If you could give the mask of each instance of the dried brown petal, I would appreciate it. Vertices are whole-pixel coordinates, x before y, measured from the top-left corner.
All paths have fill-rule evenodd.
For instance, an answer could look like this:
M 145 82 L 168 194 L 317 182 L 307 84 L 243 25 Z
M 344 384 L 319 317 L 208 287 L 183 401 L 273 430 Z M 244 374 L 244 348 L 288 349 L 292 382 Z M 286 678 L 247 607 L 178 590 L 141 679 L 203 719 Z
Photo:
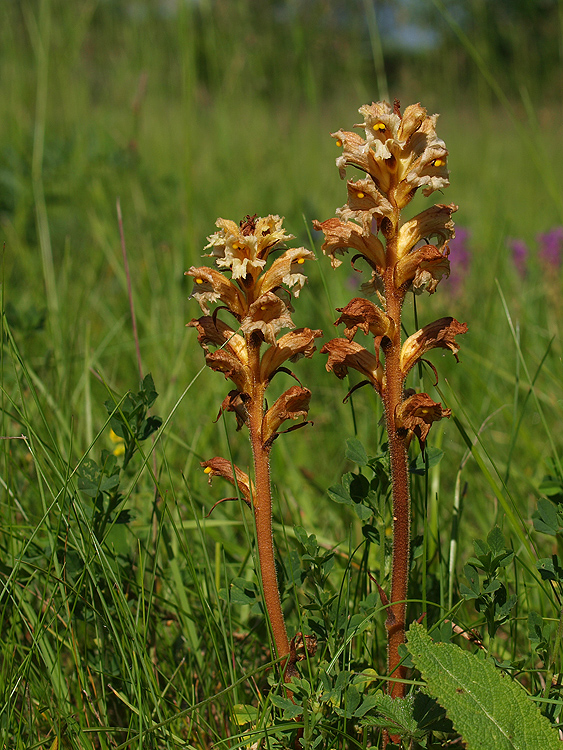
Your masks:
M 395 267 L 395 284 L 397 288 L 403 285 L 412 285 L 415 292 L 428 291 L 430 294 L 434 293 L 439 282 L 444 275 L 448 277 L 450 273 L 450 263 L 448 259 L 449 251 L 447 247 L 444 253 L 432 245 L 427 245 L 412 252 L 400 259 Z
M 260 375 L 261 382 L 267 381 L 278 368 L 285 362 L 289 360 L 293 362 L 297 361 L 302 356 L 310 358 L 316 349 L 314 344 L 314 340 L 322 335 L 322 330 L 312 330 L 308 328 L 300 328 L 286 334 L 278 339 L 274 346 L 269 347 L 264 353 L 261 360 Z
M 323 252 L 331 257 L 331 263 L 334 269 L 343 263 L 335 257 L 336 253 L 343 254 L 349 249 L 355 250 L 367 259 L 373 269 L 384 270 L 386 264 L 384 247 L 379 239 L 371 233 L 364 234 L 359 226 L 350 221 L 343 222 L 336 218 L 332 218 L 323 222 L 313 221 L 313 225 L 316 230 L 321 231 L 325 234 L 325 241 L 322 247 Z
M 250 305 L 246 316 L 241 323 L 241 329 L 247 338 L 255 333 L 260 333 L 265 341 L 271 344 L 275 344 L 276 336 L 282 328 L 295 328 L 288 307 L 282 299 L 272 292 L 266 292 Z
M 333 371 L 338 378 L 343 379 L 348 373 L 348 368 L 353 368 L 365 376 L 377 391 L 381 394 L 383 379 L 383 370 L 376 357 L 357 343 L 343 339 L 333 339 L 325 344 L 321 349 L 321 353 L 328 353 L 329 357 L 326 366 L 327 371 Z
M 251 506 L 254 488 L 249 479 L 248 475 L 235 466 L 233 471 L 233 465 L 230 461 L 218 456 L 200 463 L 209 478 L 209 483 L 211 483 L 211 479 L 216 476 L 220 476 L 230 482 L 233 486 L 237 487 L 242 497 L 249 506 Z
M 394 325 L 391 319 L 379 308 L 367 299 L 357 297 L 352 299 L 344 308 L 337 308 L 337 311 L 343 314 L 336 320 L 335 325 L 342 323 L 346 325 L 344 333 L 348 340 L 351 342 L 359 328 L 365 334 L 371 333 L 374 337 L 391 336 L 394 329 Z
M 400 404 L 397 408 L 395 416 L 395 425 L 400 435 L 406 438 L 411 434 L 415 434 L 423 447 L 427 436 L 433 422 L 451 417 L 451 409 L 443 409 L 441 403 L 436 403 L 425 393 L 418 393 L 408 398 Z
M 451 317 L 444 317 L 425 326 L 407 339 L 404 343 L 401 352 L 401 370 L 404 378 L 418 360 L 427 352 L 434 348 L 445 348 L 450 350 L 456 358 L 459 347 L 454 337 L 467 331 L 467 324 L 459 322 Z
M 271 443 L 275 437 L 278 429 L 284 421 L 290 419 L 294 420 L 300 417 L 306 417 L 308 413 L 311 391 L 305 388 L 298 386 L 292 386 L 282 394 L 268 410 L 264 416 L 262 426 L 262 437 L 263 443 L 267 445 Z

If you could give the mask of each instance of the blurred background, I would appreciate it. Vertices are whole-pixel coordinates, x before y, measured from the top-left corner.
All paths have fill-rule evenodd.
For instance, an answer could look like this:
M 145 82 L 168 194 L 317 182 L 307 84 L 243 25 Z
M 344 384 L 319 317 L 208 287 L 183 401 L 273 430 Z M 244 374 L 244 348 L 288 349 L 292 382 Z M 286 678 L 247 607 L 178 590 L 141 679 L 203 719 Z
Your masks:
M 43 390 L 44 400 L 60 424 L 73 424 L 64 453 L 78 458 L 88 451 L 107 416 L 103 406 L 108 387 L 119 394 L 137 386 L 138 374 L 115 202 L 121 203 L 144 372 L 151 372 L 160 395 L 160 412 L 168 415 L 204 361 L 186 322 L 199 313 L 183 274 L 199 257 L 218 216 L 239 220 L 247 214 L 280 213 L 299 244 L 320 243 L 311 233 L 311 219 L 327 219 L 346 198 L 335 164 L 336 148 L 330 132 L 356 124 L 359 105 L 383 98 L 400 100 L 403 107 L 418 101 L 440 116 L 438 131 L 450 150 L 451 187 L 436 199 L 457 204 L 458 235 L 451 248 L 452 275 L 432 298 L 419 301 L 420 322 L 451 313 L 471 325 L 462 347 L 462 365 L 440 359 L 448 404 L 462 410 L 476 435 L 484 421 L 506 476 L 515 470 L 527 493 L 544 471 L 543 458 L 554 446 L 537 427 L 543 417 L 530 406 L 528 377 L 535 378 L 554 425 L 561 415 L 559 326 L 561 314 L 563 6 L 553 0 L 373 1 L 126 1 L 3 0 L 0 13 L 0 229 L 3 244 L 2 291 L 7 319 Z M 322 487 L 337 479 L 343 467 L 341 431 L 369 440 L 378 403 L 369 394 L 356 399 L 358 414 L 341 404 L 347 386 L 326 375 L 322 356 L 302 364 L 303 382 L 313 389 L 315 432 L 300 431 L 294 476 L 283 462 L 280 467 L 297 492 L 313 451 L 317 485 Z M 198 381 L 198 399 L 181 399 L 171 425 L 180 467 L 188 457 L 219 453 L 214 419 L 226 384 L 209 371 Z M 331 338 L 334 310 L 358 291 L 358 275 L 345 265 L 335 274 L 321 255 L 296 308 L 296 324 L 322 328 Z M 444 428 L 455 472 L 467 446 L 447 424 Z M 416 197 L 414 212 L 435 200 Z M 319 438 L 327 445 L 320 456 L 313 449 Z M 453 468 L 444 480 L 453 487 Z

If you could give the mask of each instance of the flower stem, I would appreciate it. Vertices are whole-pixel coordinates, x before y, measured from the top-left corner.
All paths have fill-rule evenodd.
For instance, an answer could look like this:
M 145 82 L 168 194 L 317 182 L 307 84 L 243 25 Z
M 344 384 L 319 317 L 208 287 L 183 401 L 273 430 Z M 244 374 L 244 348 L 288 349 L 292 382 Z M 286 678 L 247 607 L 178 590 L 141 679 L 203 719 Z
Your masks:
M 255 493 L 252 499 L 256 530 L 261 579 L 265 605 L 269 619 L 277 656 L 285 662 L 290 653 L 290 647 L 278 587 L 274 549 L 272 525 L 272 505 L 269 458 L 270 446 L 265 446 L 262 441 L 262 425 L 264 413 L 264 402 L 265 384 L 255 380 L 251 399 L 248 405 L 249 419 L 249 427 L 254 464 L 255 482 Z M 249 350 L 249 361 L 255 358 L 259 361 L 258 347 L 250 345 Z M 253 369 L 255 373 L 260 370 Z
M 394 285 L 394 267 L 392 263 L 384 273 L 386 312 L 394 323 L 394 336 L 385 349 L 385 387 L 383 396 L 389 445 L 392 482 L 393 524 L 392 581 L 390 604 L 386 624 L 388 644 L 388 672 L 390 676 L 401 679 L 406 677 L 406 668 L 400 664 L 399 646 L 405 642 L 405 626 L 408 585 L 410 542 L 410 502 L 407 454 L 403 439 L 399 436 L 395 423 L 396 410 L 403 400 L 403 377 L 400 364 L 401 346 L 401 308 L 405 293 Z M 406 686 L 403 682 L 391 682 L 389 692 L 394 697 L 404 697 Z

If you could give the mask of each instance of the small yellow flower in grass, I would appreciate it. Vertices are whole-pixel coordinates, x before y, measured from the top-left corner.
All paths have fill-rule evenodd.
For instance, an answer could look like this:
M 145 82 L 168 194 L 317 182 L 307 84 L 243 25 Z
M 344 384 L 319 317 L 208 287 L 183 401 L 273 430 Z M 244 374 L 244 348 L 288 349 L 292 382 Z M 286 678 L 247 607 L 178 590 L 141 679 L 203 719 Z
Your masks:
M 115 444 L 115 447 L 113 451 L 113 455 L 117 457 L 124 455 L 125 451 L 125 443 L 124 438 L 119 436 L 110 428 L 110 435 L 109 435 L 111 442 Z

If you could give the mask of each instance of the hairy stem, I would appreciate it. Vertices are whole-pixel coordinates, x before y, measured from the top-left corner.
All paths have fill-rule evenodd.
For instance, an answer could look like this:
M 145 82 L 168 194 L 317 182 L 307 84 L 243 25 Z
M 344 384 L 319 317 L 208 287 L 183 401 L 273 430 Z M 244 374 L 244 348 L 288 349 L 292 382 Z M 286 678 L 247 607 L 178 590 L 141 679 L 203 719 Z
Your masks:
M 394 678 L 403 679 L 406 675 L 406 668 L 400 664 L 399 646 L 405 642 L 406 603 L 408 592 L 409 558 L 410 548 L 410 499 L 407 454 L 403 439 L 397 433 L 395 422 L 396 409 L 403 400 L 403 377 L 400 366 L 401 342 L 401 310 L 404 294 L 402 290 L 396 289 L 394 281 L 394 263 L 391 263 L 384 273 L 386 312 L 396 325 L 393 339 L 385 349 L 385 381 L 384 400 L 389 446 L 392 483 L 393 524 L 392 582 L 390 602 L 386 624 L 388 643 L 388 674 Z M 394 697 L 404 697 L 406 686 L 403 682 L 391 682 L 389 692 Z M 388 241 L 388 258 L 393 258 L 393 240 Z
M 279 592 L 275 559 L 272 526 L 272 506 L 269 459 L 270 447 L 262 444 L 262 422 L 264 414 L 264 402 L 265 384 L 256 380 L 253 385 L 253 391 L 248 405 L 249 417 L 249 426 L 254 463 L 255 481 L 255 493 L 252 499 L 256 529 L 261 578 L 265 605 L 269 618 L 277 656 L 285 662 L 290 653 L 290 647 Z M 249 358 L 258 362 L 257 367 L 253 367 L 253 372 L 259 372 L 259 364 L 258 347 L 249 346 Z

